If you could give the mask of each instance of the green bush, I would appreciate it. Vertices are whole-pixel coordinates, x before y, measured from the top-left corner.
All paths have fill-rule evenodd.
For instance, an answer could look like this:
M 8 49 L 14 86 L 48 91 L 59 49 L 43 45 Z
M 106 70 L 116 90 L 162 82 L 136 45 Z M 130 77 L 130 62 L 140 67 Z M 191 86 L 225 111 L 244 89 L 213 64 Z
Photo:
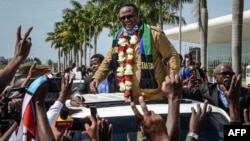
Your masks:
M 214 69 L 213 68 L 209 68 L 207 71 L 208 76 L 214 76 Z

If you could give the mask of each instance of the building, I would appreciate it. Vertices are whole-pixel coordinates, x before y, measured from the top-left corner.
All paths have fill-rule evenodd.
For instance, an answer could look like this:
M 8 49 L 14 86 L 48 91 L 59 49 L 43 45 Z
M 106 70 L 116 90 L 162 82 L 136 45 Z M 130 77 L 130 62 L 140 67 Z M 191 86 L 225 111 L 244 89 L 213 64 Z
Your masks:
M 5 57 L 1 56 L 0 56 L 0 64 L 7 64 L 8 62 L 7 58 L 6 60 Z
M 226 62 L 231 63 L 232 61 L 231 47 L 232 33 L 232 14 L 220 17 L 218 17 L 213 19 L 209 19 L 208 24 L 208 33 L 207 60 L 207 68 L 213 68 L 218 64 L 222 62 Z M 244 74 L 245 67 L 250 63 L 250 36 L 249 32 L 250 26 L 250 10 L 246 11 L 244 11 L 243 18 L 242 40 L 242 70 Z M 192 23 L 194 24 L 190 24 L 182 26 L 182 41 L 198 44 L 200 43 L 200 34 L 198 26 L 198 23 Z M 179 40 L 179 27 L 174 28 L 170 29 L 164 31 L 170 40 Z

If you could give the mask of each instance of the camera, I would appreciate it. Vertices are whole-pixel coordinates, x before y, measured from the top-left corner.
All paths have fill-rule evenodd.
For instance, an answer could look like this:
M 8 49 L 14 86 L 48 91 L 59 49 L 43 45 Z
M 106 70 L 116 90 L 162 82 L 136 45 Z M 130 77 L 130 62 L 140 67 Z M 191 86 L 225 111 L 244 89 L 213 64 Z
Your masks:
M 58 77 L 52 75 L 49 75 L 48 79 L 49 87 L 49 92 L 54 93 L 60 92 L 61 90 L 61 79 L 62 78 Z M 29 83 L 28 86 L 33 82 L 36 78 L 31 78 Z
M 12 124 L 14 120 L 18 122 L 21 120 L 21 109 L 16 108 L 14 104 L 12 103 L 11 99 L 16 98 L 24 98 L 24 96 L 26 92 L 26 87 L 20 87 L 18 88 L 14 88 L 7 91 L 6 90 L 5 96 L 2 102 L 0 102 L 0 120 L 1 130 L 3 131 L 7 131 Z M 11 97 L 16 91 L 20 92 L 15 97 Z M 9 113 L 10 112 L 12 113 Z
M 61 90 L 61 78 L 59 77 L 52 77 L 48 79 L 49 81 L 48 80 L 49 84 L 49 92 L 60 92 Z

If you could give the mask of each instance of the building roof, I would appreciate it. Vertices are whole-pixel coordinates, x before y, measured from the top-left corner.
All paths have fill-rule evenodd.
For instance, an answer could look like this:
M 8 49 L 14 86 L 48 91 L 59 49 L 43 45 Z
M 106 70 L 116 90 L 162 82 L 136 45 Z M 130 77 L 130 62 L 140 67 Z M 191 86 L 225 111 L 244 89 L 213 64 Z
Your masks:
M 213 44 L 226 43 L 231 42 L 232 34 L 232 14 L 224 16 L 223 16 L 208 20 L 208 45 Z M 193 43 L 200 43 L 200 33 L 198 27 L 198 23 L 194 23 L 182 26 L 182 41 Z M 250 10 L 246 11 L 244 11 L 243 18 L 242 40 L 245 41 L 247 40 L 250 41 L 249 28 L 250 30 Z M 164 31 L 168 37 L 169 39 L 178 40 L 179 40 L 179 27 L 178 27 L 170 29 Z

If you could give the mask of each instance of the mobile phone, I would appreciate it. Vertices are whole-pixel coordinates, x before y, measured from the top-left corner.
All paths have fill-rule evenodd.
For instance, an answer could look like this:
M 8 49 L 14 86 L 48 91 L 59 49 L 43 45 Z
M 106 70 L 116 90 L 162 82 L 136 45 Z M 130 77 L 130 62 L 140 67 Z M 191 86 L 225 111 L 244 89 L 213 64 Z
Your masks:
M 89 119 L 83 118 L 73 118 L 73 122 L 71 127 L 67 128 L 68 130 L 79 131 L 85 131 L 86 130 L 84 125 L 87 123 L 90 125 L 91 125 L 91 121 Z
M 96 106 L 90 106 L 89 109 L 90 107 L 90 111 L 92 118 L 93 116 L 96 121 L 97 121 L 97 116 L 96 118 L 97 110 Z
M 84 125 L 86 124 L 84 123 L 89 123 L 87 124 L 91 125 L 91 121 L 89 119 L 83 118 L 73 118 L 73 122 L 72 127 L 69 127 L 68 130 L 73 130 L 84 131 L 86 130 Z M 96 116 L 97 112 L 97 110 L 96 106 L 92 106 L 88 107 L 90 108 L 91 117 L 92 115 L 96 121 L 97 120 Z

